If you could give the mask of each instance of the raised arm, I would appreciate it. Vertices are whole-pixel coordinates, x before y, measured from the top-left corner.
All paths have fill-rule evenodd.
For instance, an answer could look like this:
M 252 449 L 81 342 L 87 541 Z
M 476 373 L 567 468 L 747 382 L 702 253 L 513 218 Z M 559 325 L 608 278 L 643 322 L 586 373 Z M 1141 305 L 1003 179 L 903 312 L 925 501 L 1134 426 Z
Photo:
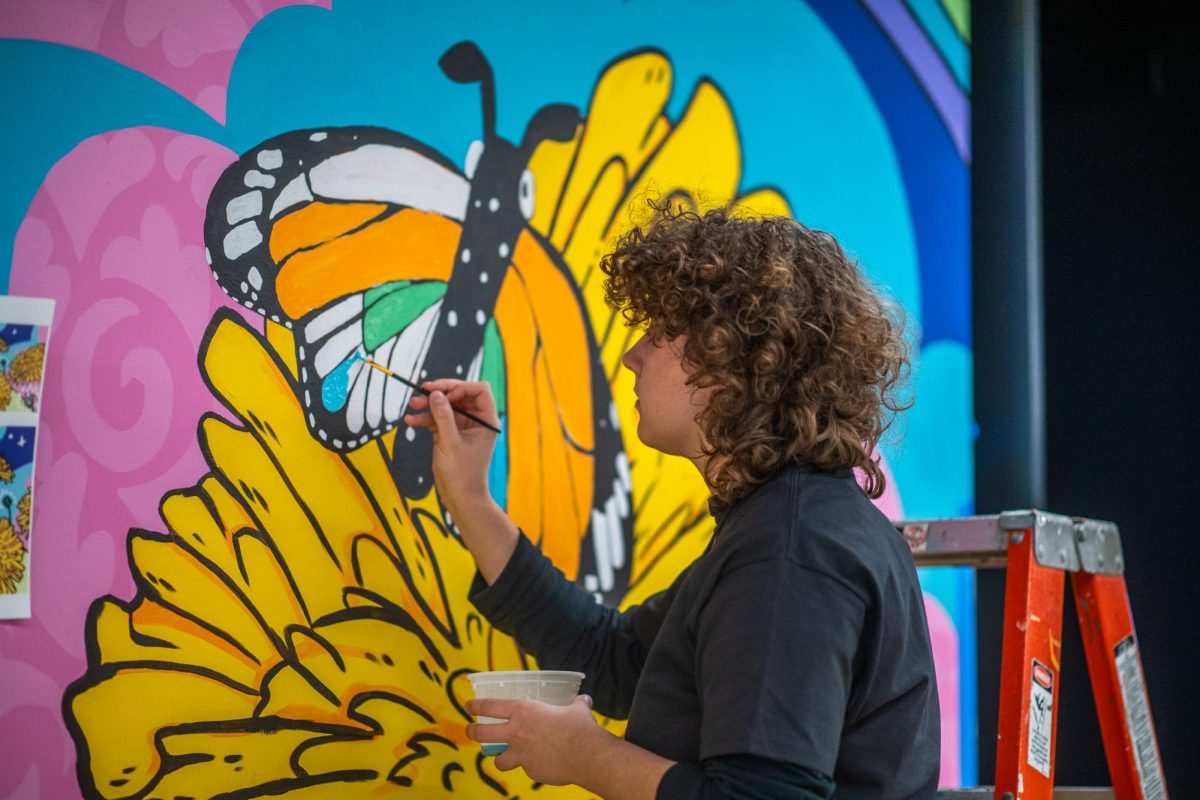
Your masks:
M 439 492 L 478 568 L 480 577 L 471 589 L 471 600 L 495 627 L 511 635 L 546 668 L 569 669 L 586 673 L 583 691 L 593 696 L 597 710 L 609 716 L 625 718 L 648 650 L 669 603 L 667 596 L 657 596 L 626 613 L 595 603 L 591 595 L 566 578 L 521 533 L 491 497 L 487 485 L 487 471 L 497 434 L 451 408 L 456 406 L 489 423 L 499 425 L 494 399 L 487 383 L 441 380 L 424 383 L 430 397 L 414 396 L 411 406 L 418 413 L 405 416 L 407 424 L 429 428 L 434 435 L 433 470 Z

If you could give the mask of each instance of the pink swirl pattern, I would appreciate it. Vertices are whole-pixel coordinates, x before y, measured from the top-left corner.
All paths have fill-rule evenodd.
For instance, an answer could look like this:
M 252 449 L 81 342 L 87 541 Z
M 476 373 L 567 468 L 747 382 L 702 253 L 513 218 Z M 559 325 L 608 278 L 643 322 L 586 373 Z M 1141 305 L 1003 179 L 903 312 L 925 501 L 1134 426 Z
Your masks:
M 57 299 L 39 431 L 35 495 L 56 500 L 36 504 L 33 618 L 0 624 L 0 799 L 79 798 L 74 745 L 61 719 L 64 687 L 85 671 L 84 628 L 90 603 L 106 593 L 127 599 L 135 593 L 123 553 L 129 526 L 161 527 L 156 510 L 163 491 L 192 482 L 205 468 L 194 435 L 198 417 L 216 405 L 194 366 L 199 342 L 214 311 L 225 302 L 204 261 L 202 234 L 204 204 L 217 176 L 235 155 L 211 142 L 158 129 L 120 130 L 81 142 L 48 173 L 15 239 L 9 292 Z M 0 36 L 48 41 L 95 52 L 146 74 L 176 90 L 223 123 L 226 87 L 234 58 L 249 28 L 272 10 L 310 0 L 200 0 L 183 4 L 140 0 L 38 0 L 0 14 Z

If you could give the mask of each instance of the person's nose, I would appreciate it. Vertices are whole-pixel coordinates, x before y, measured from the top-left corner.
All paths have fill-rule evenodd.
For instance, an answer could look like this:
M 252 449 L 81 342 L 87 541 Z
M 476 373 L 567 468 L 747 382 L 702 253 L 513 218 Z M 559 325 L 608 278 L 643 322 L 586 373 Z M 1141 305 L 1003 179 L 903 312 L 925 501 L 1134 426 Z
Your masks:
M 642 351 L 644 347 L 645 336 L 643 335 L 637 342 L 624 353 L 621 360 L 623 365 L 636 376 L 640 373 L 640 369 L 642 364 Z

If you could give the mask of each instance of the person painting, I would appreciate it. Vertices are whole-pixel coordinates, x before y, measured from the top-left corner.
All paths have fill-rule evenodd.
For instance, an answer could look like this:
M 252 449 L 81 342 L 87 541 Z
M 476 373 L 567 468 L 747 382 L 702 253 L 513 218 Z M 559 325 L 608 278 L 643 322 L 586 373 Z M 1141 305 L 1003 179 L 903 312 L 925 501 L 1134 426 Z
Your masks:
M 636 378 L 639 438 L 650 447 L 691 460 L 710 488 L 715 531 L 707 550 L 666 590 L 623 613 L 604 606 L 562 575 L 520 532 L 489 495 L 486 476 L 496 434 L 451 411 L 450 402 L 494 423 L 499 418 L 487 383 L 437 380 L 424 384 L 430 397 L 414 397 L 407 421 L 434 433 L 433 471 L 439 491 L 479 569 L 470 599 L 495 627 L 512 635 L 545 668 L 585 672 L 584 695 L 565 708 L 526 701 L 472 700 L 466 710 L 508 721 L 467 726 L 472 739 L 509 745 L 495 762 L 500 771 L 521 767 L 537 782 L 578 785 L 608 800 L 667 798 L 933 798 L 939 774 L 939 717 L 933 663 L 921 592 L 907 545 L 869 499 L 882 495 L 886 479 L 873 451 L 901 404 L 896 395 L 909 366 L 900 323 L 832 237 L 785 218 L 740 218 L 720 209 L 700 215 L 660 203 L 651 220 L 630 230 L 602 261 L 608 301 L 645 333 L 621 359 Z M 594 709 L 629 722 L 624 739 L 595 723 Z

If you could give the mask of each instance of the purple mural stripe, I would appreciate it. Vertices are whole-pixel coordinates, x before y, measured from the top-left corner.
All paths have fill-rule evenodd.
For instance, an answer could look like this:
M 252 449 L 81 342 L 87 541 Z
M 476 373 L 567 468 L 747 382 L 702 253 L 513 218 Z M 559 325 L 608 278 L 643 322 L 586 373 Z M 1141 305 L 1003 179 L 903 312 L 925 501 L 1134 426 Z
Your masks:
M 958 152 L 964 161 L 970 161 L 969 108 L 967 99 L 933 46 L 900 0 L 863 0 L 864 4 L 896 46 L 938 112 L 952 139 Z

